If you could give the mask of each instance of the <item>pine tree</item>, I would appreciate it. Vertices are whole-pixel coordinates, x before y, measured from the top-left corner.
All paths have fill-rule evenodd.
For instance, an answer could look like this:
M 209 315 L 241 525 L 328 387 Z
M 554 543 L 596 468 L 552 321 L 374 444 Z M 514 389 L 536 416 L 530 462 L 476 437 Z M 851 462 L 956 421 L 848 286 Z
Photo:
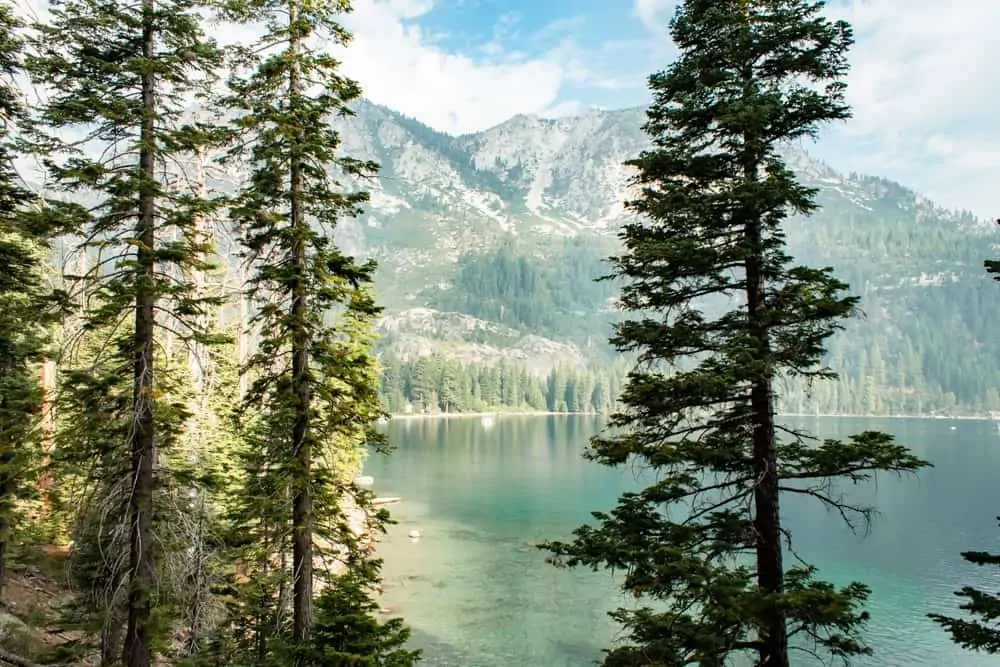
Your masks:
M 28 62 L 35 77 L 48 83 L 53 92 L 40 111 L 39 124 L 53 136 L 76 131 L 74 142 L 61 144 L 52 139 L 47 167 L 58 189 L 87 197 L 94 205 L 62 208 L 83 219 L 81 250 L 95 258 L 89 277 L 97 281 L 86 311 L 85 329 L 114 331 L 125 319 L 132 318 L 131 345 L 109 346 L 120 362 L 129 364 L 132 387 L 128 434 L 127 521 L 130 530 L 127 580 L 129 596 L 123 656 L 127 667 L 149 666 L 154 642 L 154 608 L 157 604 L 157 545 L 167 541 L 154 533 L 154 499 L 165 472 L 156 465 L 179 424 L 172 418 L 164 378 L 156 351 L 169 336 L 181 341 L 196 341 L 203 335 L 194 325 L 206 304 L 193 297 L 185 277 L 204 253 L 195 223 L 214 206 L 187 187 L 175 168 L 177 157 L 197 154 L 214 136 L 204 127 L 184 122 L 183 113 L 221 63 L 218 49 L 200 33 L 201 7 L 193 0 L 146 0 L 133 4 L 111 4 L 90 0 L 70 0 L 51 4 L 51 22 L 36 26 L 35 55 Z
M 626 281 L 620 302 L 637 316 L 617 326 L 613 343 L 621 350 L 640 354 L 621 397 L 625 409 L 610 420 L 611 434 L 594 439 L 589 455 L 604 464 L 621 465 L 635 459 L 655 470 L 657 482 L 642 491 L 624 494 L 612 513 L 595 513 L 599 525 L 579 527 L 574 541 L 547 544 L 557 562 L 625 571 L 624 590 L 659 601 L 656 608 L 619 609 L 612 615 L 628 629 L 632 644 L 609 652 L 605 665 L 697 665 L 717 667 L 742 654 L 754 657 L 754 665 L 789 667 L 789 646 L 843 656 L 868 652 L 859 635 L 868 615 L 861 608 L 869 589 L 859 582 L 840 588 L 815 579 L 812 566 L 785 563 L 787 533 L 780 520 L 779 499 L 790 496 L 810 497 L 853 521 L 868 520 L 870 509 L 853 505 L 837 491 L 837 481 L 859 482 L 881 471 L 913 471 L 925 465 L 883 433 L 866 432 L 842 441 L 809 442 L 811 437 L 775 424 L 775 386 L 788 376 L 822 380 L 833 372 L 818 365 L 827 339 L 854 310 L 857 302 L 830 270 L 793 265 L 784 248 L 782 224 L 790 215 L 814 211 L 814 190 L 799 185 L 778 152 L 783 143 L 814 134 L 820 124 L 849 116 L 843 99 L 846 52 L 852 41 L 850 26 L 823 18 L 822 3 L 809 0 L 684 0 L 670 26 L 681 55 L 668 69 L 649 78 L 654 97 L 645 128 L 655 146 L 628 164 L 637 168 L 641 197 L 628 205 L 641 219 L 622 228 L 625 253 L 614 260 L 615 274 Z
M 7 555 L 17 522 L 17 501 L 27 495 L 39 452 L 39 412 L 42 398 L 38 378 L 38 368 L 47 340 L 47 327 L 57 320 L 60 295 L 44 288 L 44 270 L 51 230 L 37 213 L 35 197 L 23 185 L 13 163 L 19 151 L 17 131 L 26 118 L 15 79 L 22 71 L 21 55 L 24 44 L 18 32 L 23 26 L 8 6 L 0 7 L 0 157 L 0 267 L 0 379 L 0 600 L 6 580 Z
M 334 579 L 331 586 L 318 597 L 317 604 L 317 617 L 310 643 L 303 656 L 303 664 L 312 667 L 410 667 L 419 661 L 421 651 L 404 648 L 411 632 L 398 617 L 381 624 L 376 616 L 379 607 L 371 598 L 369 589 L 380 581 L 379 573 L 381 560 L 365 558 Z
M 254 270 L 249 287 L 262 340 L 248 364 L 254 376 L 241 417 L 249 432 L 243 510 L 235 525 L 246 538 L 258 534 L 258 545 L 249 544 L 250 588 L 275 623 L 271 637 L 260 623 L 246 632 L 259 660 L 266 660 L 287 636 L 299 664 L 314 621 L 314 580 L 324 572 L 314 564 L 342 558 L 360 548 L 348 524 L 344 495 L 350 495 L 362 445 L 379 440 L 372 428 L 380 416 L 378 377 L 372 346 L 372 322 L 380 311 L 370 296 L 375 264 L 359 262 L 339 251 L 329 236 L 339 219 L 356 216 L 369 196 L 355 187 L 358 180 L 375 172 L 377 165 L 340 155 L 341 136 L 329 124 L 335 117 L 350 115 L 347 105 L 361 95 L 357 83 L 340 75 L 337 60 L 315 46 L 345 45 L 350 36 L 335 20 L 349 5 L 339 0 L 267 0 L 230 5 L 231 18 L 265 28 L 258 42 L 245 50 L 245 59 L 230 80 L 227 104 L 234 112 L 238 147 L 233 155 L 246 155 L 252 168 L 249 182 L 238 194 L 229 214 L 242 229 L 244 251 Z M 284 623 L 285 598 L 290 585 L 291 631 Z
M 128 521 L 132 477 L 129 447 L 134 421 L 134 383 L 131 374 L 134 327 L 128 322 L 120 324 L 105 324 L 83 333 L 73 348 L 69 366 L 62 375 L 58 414 L 57 446 L 53 460 L 57 482 L 54 497 L 60 506 L 68 499 L 75 511 L 67 574 L 76 596 L 66 610 L 64 623 L 98 639 L 102 666 L 120 664 L 131 595 L 129 586 L 131 526 Z M 148 626 L 158 648 L 169 649 L 164 642 L 182 612 L 177 606 L 187 591 L 187 581 L 178 581 L 173 573 L 186 571 L 187 552 L 192 543 L 184 529 L 190 525 L 191 503 L 172 489 L 189 485 L 192 474 L 178 466 L 172 451 L 189 417 L 182 400 L 159 400 L 156 407 L 159 477 L 168 479 L 158 485 L 151 499 L 158 548 L 153 563 L 157 574 L 155 603 Z M 166 397 L 183 395 L 183 372 L 172 372 L 162 348 L 155 358 L 158 390 Z

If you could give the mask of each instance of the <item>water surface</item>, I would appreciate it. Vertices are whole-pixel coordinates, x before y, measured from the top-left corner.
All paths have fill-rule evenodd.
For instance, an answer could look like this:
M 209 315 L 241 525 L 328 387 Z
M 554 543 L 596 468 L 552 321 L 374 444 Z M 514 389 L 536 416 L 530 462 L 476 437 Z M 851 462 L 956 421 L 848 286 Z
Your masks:
M 559 569 L 545 563 L 545 554 L 530 545 L 536 540 L 566 537 L 595 510 L 610 510 L 620 493 L 637 487 L 637 470 L 611 469 L 582 459 L 581 453 L 589 437 L 601 428 L 601 418 L 581 416 L 529 417 L 503 416 L 490 425 L 477 418 L 391 421 L 386 430 L 397 449 L 390 457 L 374 456 L 365 464 L 379 495 L 403 497 L 391 510 L 398 523 L 383 542 L 385 606 L 404 615 L 414 632 L 413 644 L 425 649 L 424 665 L 475 667 L 578 667 L 595 664 L 620 632 L 605 613 L 625 602 L 609 573 Z M 841 583 L 859 579 L 874 589 L 868 608 L 873 616 L 866 635 L 876 655 L 853 663 L 866 666 L 939 665 L 974 667 L 996 663 L 996 659 L 960 650 L 924 615 L 929 612 L 953 613 L 959 600 L 951 592 L 968 583 L 996 589 L 1000 579 L 993 572 L 964 563 L 958 553 L 966 549 L 1000 549 L 1000 533 L 995 518 L 1000 512 L 1000 486 L 994 482 L 1000 466 L 1000 434 L 991 422 L 936 420 L 789 419 L 823 437 L 841 437 L 869 428 L 883 429 L 936 465 L 916 478 L 883 475 L 874 483 L 850 490 L 851 498 L 880 510 L 869 535 L 853 535 L 836 516 L 812 502 L 786 502 L 783 511 L 801 556 L 820 567 L 820 577 Z M 411 529 L 421 532 L 416 542 L 406 536 Z M 799 658 L 795 664 L 815 664 Z

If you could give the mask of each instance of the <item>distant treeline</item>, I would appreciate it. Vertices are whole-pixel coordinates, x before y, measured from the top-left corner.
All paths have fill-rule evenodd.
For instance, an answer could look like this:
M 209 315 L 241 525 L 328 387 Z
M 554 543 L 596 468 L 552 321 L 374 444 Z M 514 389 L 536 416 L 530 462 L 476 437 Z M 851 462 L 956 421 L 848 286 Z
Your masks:
M 624 361 L 602 368 L 576 369 L 559 366 L 542 375 L 508 362 L 502 362 L 496 365 L 464 364 L 438 356 L 427 356 L 405 360 L 391 354 L 382 356 L 381 392 L 386 410 L 396 414 L 408 411 L 430 413 L 440 412 L 451 413 L 499 409 L 565 412 L 608 412 L 613 407 L 623 385 L 628 368 Z
M 495 365 L 467 364 L 438 355 L 404 360 L 390 352 L 381 357 L 382 369 L 380 391 L 385 408 L 392 413 L 455 413 L 491 410 L 512 410 L 570 412 L 608 412 L 615 406 L 631 365 L 624 358 L 584 369 L 559 366 L 546 373 L 537 373 L 513 362 L 503 362 Z M 798 414 L 882 415 L 979 414 L 1000 410 L 1000 395 L 995 388 L 986 388 L 979 397 L 969 396 L 963 400 L 927 382 L 915 357 L 897 361 L 897 373 L 890 374 L 877 345 L 856 364 L 845 364 L 850 368 L 837 379 L 817 381 L 811 384 L 795 380 L 780 383 L 777 407 L 780 412 Z

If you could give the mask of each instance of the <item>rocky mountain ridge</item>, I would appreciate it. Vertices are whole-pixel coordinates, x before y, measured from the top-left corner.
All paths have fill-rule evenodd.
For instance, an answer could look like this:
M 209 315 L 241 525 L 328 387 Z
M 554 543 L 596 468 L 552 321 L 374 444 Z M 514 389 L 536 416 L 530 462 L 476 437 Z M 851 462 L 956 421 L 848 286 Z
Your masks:
M 623 205 L 629 194 L 630 169 L 622 164 L 650 145 L 642 129 L 645 109 L 591 110 L 579 116 L 555 119 L 520 115 L 482 132 L 459 136 L 446 135 L 390 109 L 364 101 L 356 105 L 356 116 L 339 122 L 346 153 L 381 163 L 380 175 L 367 185 L 373 195 L 366 215 L 337 231 L 338 239 L 351 251 L 380 261 L 378 293 L 388 308 L 380 329 L 408 355 L 438 351 L 467 360 L 517 360 L 543 372 L 556 362 L 575 363 L 593 356 L 580 339 L 530 329 L 510 319 L 498 322 L 480 316 L 455 296 L 455 283 L 463 269 L 514 238 L 520 255 L 537 264 L 551 263 L 566 239 L 579 239 L 608 255 L 616 250 L 615 232 L 629 216 Z M 841 173 L 810 156 L 803 144 L 785 149 L 784 158 L 806 184 L 819 188 L 820 211 L 809 218 L 789 221 L 789 248 L 801 261 L 835 265 L 870 307 L 882 302 L 888 291 L 940 285 L 944 281 L 978 280 L 982 260 L 999 241 L 994 229 L 966 213 L 948 211 L 903 186 L 878 177 Z M 889 331 L 913 308 L 907 305 L 880 323 Z M 527 335 L 549 340 L 539 350 L 526 350 L 519 341 Z M 587 318 L 608 318 L 606 301 L 588 306 Z M 598 331 L 587 331 L 588 343 L 605 350 Z M 507 334 L 486 336 L 483 332 L 500 326 Z M 580 285 L 567 285 L 566 291 L 580 290 Z M 592 278 L 603 270 L 595 264 Z M 461 318 L 463 327 L 451 326 Z

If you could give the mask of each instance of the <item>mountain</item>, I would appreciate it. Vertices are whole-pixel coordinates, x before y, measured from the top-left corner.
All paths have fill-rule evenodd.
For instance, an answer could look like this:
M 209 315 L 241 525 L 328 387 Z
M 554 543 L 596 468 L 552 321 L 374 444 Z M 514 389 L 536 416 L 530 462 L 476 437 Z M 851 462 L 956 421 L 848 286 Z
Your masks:
M 388 310 L 380 324 L 383 348 L 406 361 L 433 354 L 462 364 L 494 365 L 502 361 L 523 366 L 542 376 L 559 366 L 581 367 L 611 363 L 613 355 L 605 341 L 614 317 L 615 284 L 592 282 L 607 269 L 602 259 L 616 251 L 616 230 L 629 217 L 622 204 L 629 197 L 629 170 L 621 164 L 647 147 L 643 109 L 593 110 L 576 117 L 549 119 L 520 115 L 483 132 L 453 137 L 384 107 L 362 101 L 355 116 L 339 122 L 346 152 L 381 163 L 379 178 L 367 184 L 373 195 L 366 215 L 337 231 L 338 238 L 351 252 L 379 260 L 378 294 Z M 819 189 L 817 214 L 788 222 L 788 245 L 798 260 L 815 265 L 831 265 L 861 298 L 861 314 L 833 339 L 828 359 L 843 378 L 812 388 L 792 386 L 783 408 L 797 412 L 876 413 L 965 413 L 1000 410 L 997 382 L 1000 372 L 1000 288 L 983 274 L 983 260 L 1000 254 L 998 230 L 967 213 L 946 210 L 897 183 L 873 176 L 840 173 L 810 156 L 800 145 L 786 149 L 785 157 L 804 182 Z

